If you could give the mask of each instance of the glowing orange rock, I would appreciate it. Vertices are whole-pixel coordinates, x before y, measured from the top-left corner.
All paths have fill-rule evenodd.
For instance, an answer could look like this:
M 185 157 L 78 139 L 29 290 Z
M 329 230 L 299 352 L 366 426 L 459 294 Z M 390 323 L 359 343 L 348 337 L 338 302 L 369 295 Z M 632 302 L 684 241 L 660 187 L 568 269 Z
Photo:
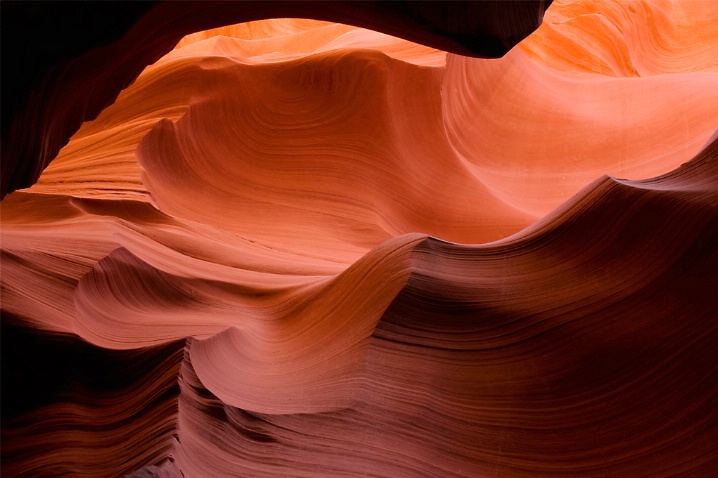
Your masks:
M 715 363 L 718 253 L 718 147 L 713 120 L 718 109 L 718 72 L 707 45 L 715 45 L 714 10 L 709 2 L 594 2 L 557 2 L 536 34 L 499 60 L 468 58 L 353 26 L 313 20 L 265 20 L 194 33 L 150 67 L 93 121 L 84 123 L 33 187 L 7 195 L 2 202 L 2 328 L 14 342 L 3 346 L 3 427 L 3 472 L 15 475 L 246 476 L 706 476 L 718 465 Z

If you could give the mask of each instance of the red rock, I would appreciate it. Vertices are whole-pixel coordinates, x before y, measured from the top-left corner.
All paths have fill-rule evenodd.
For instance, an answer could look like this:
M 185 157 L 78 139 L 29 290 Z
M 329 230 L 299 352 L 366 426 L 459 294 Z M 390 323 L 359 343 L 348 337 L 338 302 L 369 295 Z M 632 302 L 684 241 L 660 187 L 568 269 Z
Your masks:
M 11 476 L 305 476 L 537 477 L 542 476 L 709 476 L 718 465 L 717 348 L 718 143 L 713 118 L 718 110 L 718 73 L 708 49 L 716 43 L 712 2 L 595 2 L 553 4 L 538 31 L 500 59 L 468 58 L 461 41 L 478 54 L 507 49 L 536 25 L 536 18 L 498 14 L 471 35 L 489 30 L 495 39 L 472 44 L 466 29 L 480 3 L 464 6 L 468 24 L 451 19 L 439 4 L 371 4 L 385 13 L 373 16 L 360 4 L 325 4 L 315 18 L 334 21 L 356 14 L 354 24 L 375 27 L 384 33 L 323 21 L 276 18 L 178 36 L 195 25 L 214 27 L 238 14 L 234 4 L 211 4 L 206 13 L 192 2 L 170 13 L 168 2 L 150 6 L 124 37 L 67 63 L 98 57 L 97 75 L 80 90 L 72 67 L 44 92 L 54 101 L 17 113 L 13 129 L 37 113 L 40 121 L 6 146 L 13 151 L 45 145 L 23 168 L 3 157 L 3 188 L 29 184 L 81 119 L 100 114 L 80 127 L 32 187 L 9 194 L 1 201 L 3 377 L 2 467 Z M 170 25 L 133 58 L 152 18 Z M 99 111 L 148 60 L 166 51 L 105 109 Z M 249 2 L 241 15 L 267 16 L 266 7 Z M 87 108 L 70 108 L 86 92 Z M 396 33 L 429 45 L 414 44 L 385 33 Z M 525 3 L 513 8 L 540 11 L 539 5 Z M 54 96 L 72 85 L 75 97 Z M 113 79 L 95 91 L 93 81 Z

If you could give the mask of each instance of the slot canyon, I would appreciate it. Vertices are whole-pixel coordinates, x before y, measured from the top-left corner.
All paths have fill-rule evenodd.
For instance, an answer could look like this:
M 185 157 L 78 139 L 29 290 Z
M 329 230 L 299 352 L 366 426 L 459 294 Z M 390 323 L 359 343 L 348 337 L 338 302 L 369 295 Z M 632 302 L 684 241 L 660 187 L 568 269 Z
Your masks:
M 474 2 L 197 2 L 2 2 L 2 188 L 0 235 L 2 425 L 0 468 L 3 476 L 171 478 L 370 477 L 376 478 L 711 477 L 718 468 L 718 2 L 711 0 L 494 0 Z

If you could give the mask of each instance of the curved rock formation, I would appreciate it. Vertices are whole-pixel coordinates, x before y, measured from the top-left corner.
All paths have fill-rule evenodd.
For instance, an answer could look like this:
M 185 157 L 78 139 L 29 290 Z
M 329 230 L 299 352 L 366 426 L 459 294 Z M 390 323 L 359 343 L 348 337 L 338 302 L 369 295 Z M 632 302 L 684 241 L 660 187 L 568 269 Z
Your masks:
M 177 375 L 182 355 L 182 341 L 157 347 L 118 352 L 99 348 L 67 334 L 50 334 L 23 327 L 8 326 L 3 316 L 3 371 L 2 470 L 4 476 L 121 476 L 143 467 L 148 463 L 164 461 L 175 444 L 177 416 Z
M 711 405 L 718 397 L 715 361 L 708 360 L 718 342 L 714 288 L 718 257 L 713 246 L 718 238 L 718 145 L 714 144 L 688 166 L 655 180 L 632 182 L 601 178 L 551 216 L 527 231 L 489 246 L 467 246 L 414 236 L 390 242 L 402 246 L 384 260 L 386 268 L 400 262 L 408 275 L 372 331 L 361 336 L 348 327 L 341 332 L 360 341 L 322 352 L 311 364 L 280 358 L 301 344 L 301 334 L 291 335 L 289 323 L 284 324 L 283 340 L 234 328 L 207 341 L 191 341 L 182 369 L 178 461 L 186 475 L 247 476 L 542 476 L 563 474 L 573 476 L 703 476 L 715 467 L 718 417 Z M 329 347 L 341 341 L 327 330 L 312 335 Z M 627 202 L 636 205 L 618 215 L 615 210 Z M 608 225 L 601 235 L 595 235 L 595 224 Z M 293 384 L 286 398 L 278 386 Z M 326 386 L 314 385 L 317 379 L 329 381 Z
M 499 60 L 467 58 L 457 44 L 439 40 L 444 25 L 466 41 L 465 27 L 448 21 L 437 4 L 390 4 L 379 8 L 411 15 L 419 30 L 403 30 L 398 17 L 360 16 L 366 7 L 325 4 L 317 19 L 356 12 L 355 25 L 374 18 L 381 33 L 353 26 L 309 19 L 273 19 L 220 27 L 175 38 L 190 25 L 218 25 L 218 12 L 236 9 L 215 4 L 182 18 L 136 59 L 123 58 L 136 67 L 174 41 L 177 47 L 149 67 L 92 121 L 83 124 L 32 187 L 9 194 L 2 201 L 2 468 L 11 476 L 309 477 L 364 476 L 380 477 L 707 476 L 718 466 L 718 362 L 718 296 L 718 137 L 716 130 L 718 67 L 708 50 L 718 42 L 711 20 L 718 12 L 711 2 L 562 2 L 552 5 L 538 31 Z M 55 126 L 40 125 L 10 144 L 30 144 L 29 137 L 45 138 L 46 147 L 30 168 L 35 171 L 80 118 L 115 95 L 112 83 L 92 95 L 93 108 L 67 111 L 74 98 L 57 99 Z M 508 48 L 529 25 L 505 13 L 486 25 L 515 24 L 516 31 L 500 30 Z M 143 30 L 137 27 L 108 48 L 124 52 Z M 134 7 L 147 11 L 137 25 L 169 8 L 164 3 Z M 117 84 L 131 77 L 120 59 L 101 76 L 123 68 Z M 475 52 L 498 51 L 493 41 L 471 45 Z M 268 16 L 259 4 L 248 2 L 245 12 Z M 544 12 L 536 4 L 518 3 L 515 8 Z M 70 73 L 52 89 L 74 84 Z M 422 41 L 429 47 L 391 36 L 386 32 Z
M 418 1 L 381 2 L 259 1 L 228 2 L 224 1 L 143 1 L 130 4 L 111 2 L 90 2 L 70 8 L 60 3 L 33 3 L 5 2 L 2 6 L 2 67 L 6 74 L 2 83 L 2 169 L 0 199 L 9 192 L 32 185 L 83 121 L 91 120 L 116 99 L 119 92 L 137 78 L 143 69 L 169 51 L 184 35 L 225 25 L 267 18 L 311 18 L 361 26 L 466 55 L 494 58 L 501 56 L 538 27 L 551 0 L 523 0 L 507 3 L 500 0 L 489 0 L 480 2 L 458 1 L 438 4 Z

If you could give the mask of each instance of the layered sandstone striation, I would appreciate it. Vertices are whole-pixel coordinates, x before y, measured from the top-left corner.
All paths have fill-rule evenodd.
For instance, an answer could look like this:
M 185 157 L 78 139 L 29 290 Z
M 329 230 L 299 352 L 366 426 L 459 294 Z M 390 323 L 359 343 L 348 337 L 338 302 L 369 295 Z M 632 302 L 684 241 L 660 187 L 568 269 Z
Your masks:
M 718 136 L 717 10 L 711 1 L 554 2 L 539 29 L 500 59 L 470 58 L 415 32 L 424 45 L 397 38 L 397 22 L 382 33 L 351 25 L 308 19 L 259 20 L 192 33 L 147 69 L 92 121 L 84 122 L 31 187 L 13 192 L 1 201 L 3 366 L 2 468 L 11 476 L 371 477 L 708 476 L 718 465 L 718 322 Z M 506 10 L 496 22 L 529 28 Z M 490 51 L 496 43 L 479 36 L 474 49 Z

